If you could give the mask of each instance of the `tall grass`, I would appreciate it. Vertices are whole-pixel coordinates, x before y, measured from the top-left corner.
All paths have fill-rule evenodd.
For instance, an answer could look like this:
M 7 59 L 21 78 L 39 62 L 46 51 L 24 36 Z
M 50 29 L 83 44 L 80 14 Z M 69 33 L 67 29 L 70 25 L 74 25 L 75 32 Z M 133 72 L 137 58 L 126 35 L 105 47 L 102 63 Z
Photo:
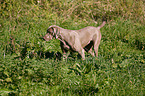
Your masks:
M 0 95 L 60 95 L 80 95 L 84 96 L 93 95 L 102 95 L 100 96 L 109 95 L 139 95 L 143 96 L 145 94 L 144 90 L 145 71 L 144 69 L 145 65 L 145 34 L 144 18 L 145 10 L 144 0 L 103 0 L 99 1 L 91 0 L 85 0 L 87 1 L 79 0 L 76 1 L 72 0 L 7 0 L 2 0 L 0 3 L 0 30 L 0 36 L 1 40 L 0 45 Z M 96 27 L 102 23 L 102 20 L 107 20 L 107 24 L 101 29 L 102 39 L 99 48 L 99 58 L 93 57 L 89 54 L 86 53 L 86 60 L 82 61 L 82 60 L 78 58 L 78 52 L 73 55 L 69 56 L 67 60 L 62 60 L 62 53 L 59 44 L 59 40 L 53 40 L 46 42 L 41 39 L 45 34 L 48 27 L 53 24 L 69 29 L 73 30 L 77 30 L 87 26 L 96 26 Z

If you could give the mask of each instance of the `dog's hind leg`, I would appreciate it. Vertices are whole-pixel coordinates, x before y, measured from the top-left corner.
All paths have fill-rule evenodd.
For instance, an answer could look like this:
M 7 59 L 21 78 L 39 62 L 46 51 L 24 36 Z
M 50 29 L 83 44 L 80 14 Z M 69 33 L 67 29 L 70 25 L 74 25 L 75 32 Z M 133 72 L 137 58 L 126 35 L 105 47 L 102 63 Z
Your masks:
M 92 49 L 94 44 L 92 40 L 84 49 L 85 49 L 85 51 L 89 53 L 94 57 L 95 55 Z
M 98 57 L 98 50 L 101 39 L 102 38 L 98 38 L 95 42 L 94 45 L 94 49 L 96 57 Z

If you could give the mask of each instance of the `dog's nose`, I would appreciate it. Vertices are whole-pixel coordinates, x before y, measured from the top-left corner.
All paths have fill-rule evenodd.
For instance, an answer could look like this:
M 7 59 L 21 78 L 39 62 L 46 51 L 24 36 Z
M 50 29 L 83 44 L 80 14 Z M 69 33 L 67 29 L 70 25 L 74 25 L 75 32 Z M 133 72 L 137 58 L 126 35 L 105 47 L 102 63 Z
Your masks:
M 39 39 L 44 40 L 45 40 L 44 37 L 39 37 Z
M 44 36 L 43 39 L 43 40 L 48 41 L 50 40 Z

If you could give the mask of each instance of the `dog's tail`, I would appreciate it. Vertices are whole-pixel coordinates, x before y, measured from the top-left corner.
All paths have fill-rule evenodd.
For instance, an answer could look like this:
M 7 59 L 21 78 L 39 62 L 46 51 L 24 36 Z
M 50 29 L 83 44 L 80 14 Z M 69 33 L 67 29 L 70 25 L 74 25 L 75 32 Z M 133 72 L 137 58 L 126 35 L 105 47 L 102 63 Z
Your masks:
M 106 23 L 106 21 L 102 21 L 104 22 L 99 26 L 96 28 L 101 29 Z

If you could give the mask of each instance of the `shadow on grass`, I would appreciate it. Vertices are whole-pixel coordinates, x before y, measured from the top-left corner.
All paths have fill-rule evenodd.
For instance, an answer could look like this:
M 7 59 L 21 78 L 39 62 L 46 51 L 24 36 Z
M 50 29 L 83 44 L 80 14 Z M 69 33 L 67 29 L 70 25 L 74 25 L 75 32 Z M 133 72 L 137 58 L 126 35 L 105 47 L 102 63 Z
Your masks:
M 49 59 L 62 60 L 63 56 L 63 54 L 59 52 L 53 52 L 55 51 L 49 52 L 50 51 L 46 52 L 38 52 L 39 55 L 40 53 L 44 55 L 39 58 L 43 58 L 48 59 L 49 57 Z M 67 58 L 72 58 L 73 59 L 78 58 L 76 59 L 81 59 L 81 57 L 78 53 L 77 55 L 73 53 L 70 53 Z
M 59 52 L 44 52 L 43 55 L 44 53 L 44 57 L 42 58 L 49 59 L 47 58 L 52 59 L 61 60 L 62 54 Z
M 58 60 L 62 60 L 63 56 L 63 54 L 62 53 L 58 51 L 59 52 L 51 51 L 43 52 L 42 50 L 36 51 L 38 52 L 33 52 L 33 50 L 30 52 L 28 52 L 27 48 L 22 48 L 24 49 L 20 52 L 20 56 L 16 57 L 15 58 L 15 59 L 19 59 L 22 60 L 26 58 L 27 57 L 31 59 L 35 58 L 38 59 L 51 59 Z M 73 53 L 71 53 L 66 57 L 74 59 L 76 59 L 74 58 L 81 59 L 81 57 L 78 53 L 77 55 Z
M 45 48 L 41 45 L 38 46 L 36 43 L 36 46 L 32 46 L 30 42 L 25 42 L 25 43 L 21 45 L 21 48 L 16 52 L 18 53 L 15 53 L 20 55 L 17 57 L 15 57 L 15 59 L 19 59 L 22 60 L 26 58 L 26 57 L 32 59 L 34 58 L 39 59 L 48 59 L 49 58 L 50 59 L 61 60 L 63 56 L 63 54 L 61 52 L 57 51 L 58 52 L 54 51 L 49 51 L 45 52 L 44 49 Z M 67 57 L 73 59 L 78 58 L 76 59 L 81 59 L 81 57 L 77 52 L 73 51 L 72 52 L 71 51 Z M 66 52 L 68 52 L 67 50 Z M 76 53 L 78 54 L 75 54 Z
M 81 87 L 80 87 L 76 89 L 77 88 L 71 89 L 64 89 L 63 92 L 67 92 L 71 90 L 74 94 L 76 94 L 80 96 L 91 96 L 89 95 L 93 96 L 99 92 L 99 89 L 92 86 L 86 86 L 88 85 Z
M 75 89 L 75 93 L 79 94 L 80 96 L 89 95 L 93 95 L 99 91 L 99 89 L 91 86 L 89 86 L 89 87 L 76 90 Z

